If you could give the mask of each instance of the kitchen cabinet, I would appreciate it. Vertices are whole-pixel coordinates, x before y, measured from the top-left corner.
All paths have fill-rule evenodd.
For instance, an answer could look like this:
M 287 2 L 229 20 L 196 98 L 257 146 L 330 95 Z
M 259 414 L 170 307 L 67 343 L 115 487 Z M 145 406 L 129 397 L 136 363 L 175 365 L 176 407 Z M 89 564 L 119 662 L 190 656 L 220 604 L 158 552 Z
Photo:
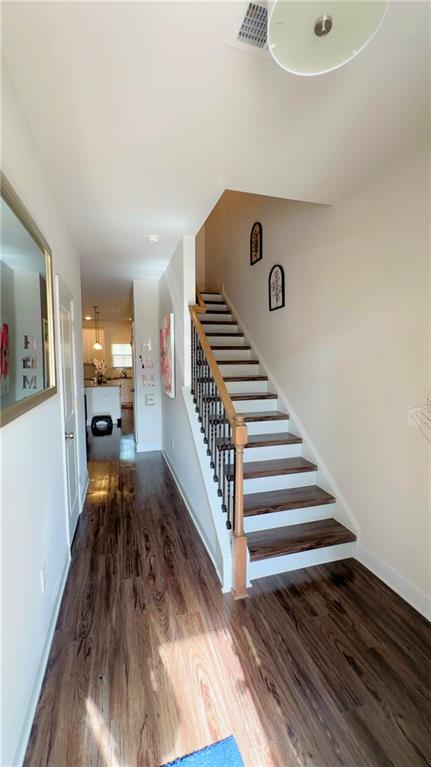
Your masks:
M 124 405 L 131 404 L 133 401 L 133 381 L 130 379 L 120 380 L 121 398 L 121 404 Z

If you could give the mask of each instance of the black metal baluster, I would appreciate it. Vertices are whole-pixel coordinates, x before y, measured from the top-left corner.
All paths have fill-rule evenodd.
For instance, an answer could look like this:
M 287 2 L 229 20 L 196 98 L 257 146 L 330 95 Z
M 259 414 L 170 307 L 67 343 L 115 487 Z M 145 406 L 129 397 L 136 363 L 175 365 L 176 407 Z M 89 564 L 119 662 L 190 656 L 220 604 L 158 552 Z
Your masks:
M 208 380 L 208 364 L 205 357 L 204 361 L 203 372 L 203 389 L 204 395 L 203 402 L 204 406 L 203 413 L 203 422 L 204 438 L 204 442 L 207 446 L 208 444 L 208 388 L 207 384 Z
M 223 481 L 222 474 L 222 457 L 224 450 L 223 420 L 224 409 L 222 401 L 217 391 L 218 399 L 218 423 L 217 434 L 219 441 L 218 454 L 217 452 L 218 462 L 218 468 L 217 472 L 218 478 L 218 486 L 217 493 L 219 497 L 222 497 L 222 485 Z
M 218 483 L 218 454 L 219 422 L 219 396 L 218 387 L 214 381 L 214 400 L 215 426 L 213 448 L 213 466 L 214 472 L 213 476 L 214 482 Z
M 210 373 L 209 388 L 209 411 L 210 415 L 209 420 L 209 435 L 208 454 L 210 458 L 210 466 L 213 470 L 213 452 L 214 430 L 214 421 L 215 417 L 214 410 L 214 382 L 211 371 Z
M 207 454 L 211 459 L 212 449 L 212 409 L 213 405 L 212 400 L 212 375 L 211 370 L 209 370 L 208 379 L 208 443 Z M 210 467 L 211 465 L 211 461 L 210 459 Z
M 230 480 L 230 474 L 232 463 L 232 451 L 233 449 L 231 441 L 231 427 L 229 421 L 227 425 L 228 435 L 228 468 L 229 474 L 227 477 L 227 516 L 226 525 L 228 529 L 232 529 L 231 518 L 231 513 L 232 511 L 231 506 L 232 502 L 231 498 L 232 488 L 232 483 Z
M 203 383 L 202 379 L 203 373 L 203 351 L 200 341 L 199 344 L 199 358 L 197 376 L 198 400 L 197 406 L 198 412 L 198 419 L 201 424 L 201 433 L 204 431 L 202 422 L 203 420 Z
M 193 401 L 196 405 L 196 331 L 194 325 L 192 321 L 191 327 L 192 331 L 191 346 L 191 364 L 192 368 L 191 373 L 191 377 L 192 383 L 191 392 L 193 396 Z
M 226 413 L 223 405 L 223 445 L 222 468 L 222 510 L 227 514 L 227 488 L 226 465 L 226 456 L 228 455 L 227 444 L 227 424 Z

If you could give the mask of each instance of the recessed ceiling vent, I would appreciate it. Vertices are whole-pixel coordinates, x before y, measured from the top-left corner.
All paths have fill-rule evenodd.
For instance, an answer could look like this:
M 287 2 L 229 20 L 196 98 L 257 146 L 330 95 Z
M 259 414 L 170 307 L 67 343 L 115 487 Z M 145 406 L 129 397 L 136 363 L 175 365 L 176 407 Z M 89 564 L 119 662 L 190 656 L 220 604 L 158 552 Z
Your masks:
M 250 2 L 243 19 L 237 37 L 238 41 L 247 45 L 251 45 L 257 48 L 263 49 L 267 47 L 267 20 L 268 14 L 265 6 L 252 2 Z

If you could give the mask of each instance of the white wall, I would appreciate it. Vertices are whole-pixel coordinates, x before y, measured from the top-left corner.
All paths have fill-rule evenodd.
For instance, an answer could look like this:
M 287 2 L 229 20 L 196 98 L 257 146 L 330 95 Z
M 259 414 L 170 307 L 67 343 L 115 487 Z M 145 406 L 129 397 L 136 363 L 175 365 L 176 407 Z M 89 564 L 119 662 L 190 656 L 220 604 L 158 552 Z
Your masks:
M 420 147 L 397 158 L 396 162 L 332 207 L 227 192 L 205 225 L 207 283 L 224 286 L 251 336 L 318 450 L 360 524 L 360 556 L 382 574 L 385 569 L 390 582 L 420 607 L 430 590 L 430 445 L 409 417 L 409 405 L 424 405 L 430 385 L 429 288 L 430 231 L 428 218 L 430 198 L 427 147 Z M 286 280 L 286 309 L 268 312 L 268 274 L 274 262 L 284 265 Z M 255 220 L 263 223 L 263 261 L 249 267 L 249 233 Z
M 205 279 L 205 225 L 203 225 L 196 235 L 195 240 L 195 250 L 196 272 L 196 283 L 199 289 L 202 290 L 207 287 Z
M 135 435 L 137 452 L 146 452 L 161 449 L 161 401 L 160 378 L 159 323 L 159 280 L 151 279 L 133 281 L 134 324 L 133 335 L 135 397 L 134 402 Z M 150 379 L 154 381 L 154 385 L 149 384 Z
M 195 258 L 194 237 L 184 237 L 178 245 L 160 281 L 160 297 L 159 324 L 165 315 L 173 311 L 175 318 L 176 395 L 173 399 L 162 393 L 162 448 L 183 495 L 189 510 L 220 576 L 223 577 L 223 559 L 219 543 L 220 537 L 215 525 L 208 498 L 186 407 L 186 397 L 190 397 L 190 318 L 188 305 L 195 302 Z M 218 508 L 221 523 L 223 519 L 222 511 Z M 205 455 L 206 462 L 209 470 L 209 461 Z M 197 422 L 197 417 L 193 411 L 193 416 Z
M 36 704 L 69 558 L 69 549 L 63 463 L 63 434 L 60 398 L 58 394 L 1 429 L 2 566 L 2 739 L 0 764 L 4 767 L 21 764 Z M 79 259 L 64 228 L 29 130 L 4 67 L 2 73 L 2 169 L 33 217 L 52 249 L 54 272 L 59 273 L 73 294 L 77 315 L 80 316 L 80 278 Z M 80 327 L 74 331 L 77 355 L 78 435 L 79 468 L 82 492 L 86 483 L 86 467 L 82 386 L 82 364 Z M 42 595 L 40 571 L 46 565 L 46 588 Z M 57 339 L 57 369 L 59 364 L 59 348 Z

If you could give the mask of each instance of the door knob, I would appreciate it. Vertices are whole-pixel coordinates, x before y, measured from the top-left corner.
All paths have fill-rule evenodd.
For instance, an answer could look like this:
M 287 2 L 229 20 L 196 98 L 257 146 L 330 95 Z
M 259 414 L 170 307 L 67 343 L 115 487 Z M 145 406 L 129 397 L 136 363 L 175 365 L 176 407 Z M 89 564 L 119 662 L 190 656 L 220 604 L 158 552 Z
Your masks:
M 65 435 L 65 439 L 74 439 L 74 432 L 66 432 Z

